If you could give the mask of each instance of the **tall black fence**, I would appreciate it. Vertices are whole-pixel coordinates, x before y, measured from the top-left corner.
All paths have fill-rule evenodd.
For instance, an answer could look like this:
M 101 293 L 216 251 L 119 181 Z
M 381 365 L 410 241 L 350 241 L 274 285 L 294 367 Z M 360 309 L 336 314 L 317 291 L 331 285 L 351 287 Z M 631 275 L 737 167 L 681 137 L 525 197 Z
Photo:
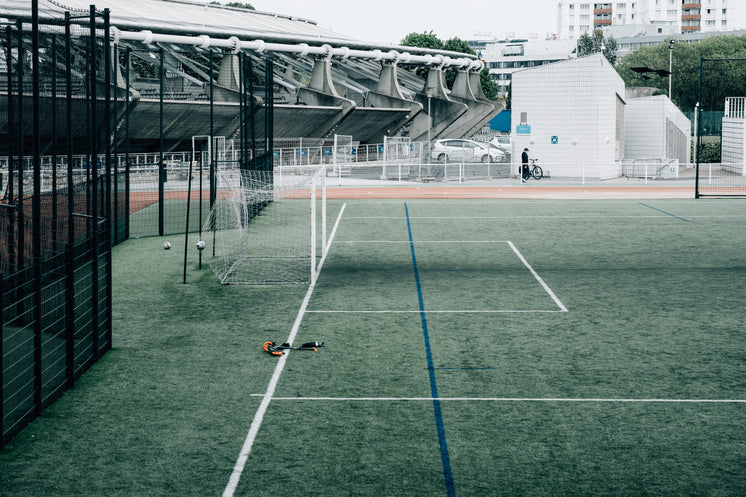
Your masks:
M 131 237 L 167 235 L 199 230 L 216 198 L 230 188 L 217 171 L 229 169 L 273 170 L 273 60 L 245 53 L 192 46 L 112 42 L 108 9 L 62 12 L 55 3 L 33 0 L 32 18 L 0 24 L 0 308 L 0 447 L 58 398 L 112 347 L 112 246 Z M 46 6 L 39 23 L 39 2 Z
M 16 22 L 2 27 L 2 53 L 6 69 L 1 89 L 0 156 L 7 168 L 0 211 L 1 342 L 0 355 L 0 423 L 3 444 L 74 384 L 76 380 L 111 347 L 111 212 L 110 155 L 106 146 L 110 132 L 112 109 L 109 77 L 111 69 L 108 12 L 86 11 L 68 14 L 52 23 L 40 25 L 38 4 L 33 2 L 31 23 Z M 86 167 L 75 170 L 73 157 L 84 156 Z
M 746 125 L 746 58 L 701 58 L 698 95 L 698 106 L 695 118 L 697 139 L 695 144 L 696 160 L 696 172 L 695 197 L 746 197 Z M 707 116 L 716 112 L 720 115 L 718 126 L 708 121 Z

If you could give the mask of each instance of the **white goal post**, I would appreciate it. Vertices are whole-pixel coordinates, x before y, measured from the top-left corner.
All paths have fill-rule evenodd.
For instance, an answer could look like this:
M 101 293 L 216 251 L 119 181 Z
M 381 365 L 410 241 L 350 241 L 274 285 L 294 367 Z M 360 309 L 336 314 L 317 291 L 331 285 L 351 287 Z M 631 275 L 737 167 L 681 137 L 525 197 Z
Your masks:
M 272 172 L 232 169 L 219 171 L 218 197 L 203 228 L 208 263 L 221 284 L 300 284 L 313 282 L 318 275 L 318 263 L 327 250 L 326 224 L 326 188 L 324 167 L 290 167 L 275 168 Z

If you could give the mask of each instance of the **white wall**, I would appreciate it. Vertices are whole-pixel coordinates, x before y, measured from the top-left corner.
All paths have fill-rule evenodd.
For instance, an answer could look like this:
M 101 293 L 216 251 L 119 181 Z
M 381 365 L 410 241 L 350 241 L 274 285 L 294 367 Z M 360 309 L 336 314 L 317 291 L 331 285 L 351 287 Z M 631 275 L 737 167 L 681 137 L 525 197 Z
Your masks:
M 625 121 L 625 159 L 675 159 L 682 163 L 690 163 L 691 127 L 691 121 L 664 95 L 628 99 L 627 103 Z M 679 150 L 671 158 L 669 151 L 670 145 L 677 146 L 668 142 L 674 138 L 667 135 L 667 121 L 671 122 L 681 136 L 685 136 L 685 143 L 679 145 L 685 149 Z
M 723 118 L 722 125 L 722 153 L 721 162 L 725 164 L 737 164 L 737 171 L 741 171 L 744 161 L 744 152 L 746 149 L 746 122 L 744 119 L 730 118 Z
M 628 99 L 627 103 L 625 121 L 625 159 L 661 159 L 665 157 L 666 144 L 665 139 L 665 133 L 666 129 L 665 120 L 664 96 Z
M 513 171 L 517 171 L 521 152 L 527 146 L 530 150 L 530 157 L 538 158 L 543 168 L 553 176 L 601 178 L 616 177 L 620 175 L 620 165 L 616 160 L 618 147 L 621 155 L 623 142 L 617 145 L 617 100 L 625 94 L 623 81 L 602 54 L 593 55 L 515 72 L 513 80 L 511 123 L 511 132 L 513 136 Z M 527 124 L 531 126 L 531 135 L 516 133 L 523 111 L 527 116 Z M 552 137 L 556 137 L 557 143 L 552 143 Z

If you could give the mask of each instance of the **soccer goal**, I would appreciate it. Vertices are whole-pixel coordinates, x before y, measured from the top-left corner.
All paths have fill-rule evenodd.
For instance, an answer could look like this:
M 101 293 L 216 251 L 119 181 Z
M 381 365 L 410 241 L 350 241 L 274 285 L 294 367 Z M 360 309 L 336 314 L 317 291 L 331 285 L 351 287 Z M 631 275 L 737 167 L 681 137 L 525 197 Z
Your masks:
M 225 170 L 220 172 L 221 193 L 217 199 L 204 226 L 207 259 L 209 266 L 222 284 L 299 284 L 312 282 L 317 275 L 319 262 L 326 250 L 326 191 L 324 167 L 279 167 L 272 171 Z

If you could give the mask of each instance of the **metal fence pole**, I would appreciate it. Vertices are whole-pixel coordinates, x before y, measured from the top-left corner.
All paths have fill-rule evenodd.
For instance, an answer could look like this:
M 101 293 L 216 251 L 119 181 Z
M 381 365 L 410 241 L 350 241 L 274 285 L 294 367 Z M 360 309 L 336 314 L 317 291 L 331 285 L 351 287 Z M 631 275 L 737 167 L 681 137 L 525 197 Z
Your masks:
M 131 110 L 130 103 L 130 68 L 131 48 L 127 47 L 125 53 L 125 139 L 125 207 L 125 238 L 129 239 L 130 233 L 130 177 L 131 173 L 130 158 L 130 142 L 129 138 L 130 124 L 130 114 Z
M 74 316 L 75 310 L 75 283 L 74 262 L 75 230 L 74 211 L 75 201 L 73 161 L 72 104 L 72 71 L 71 56 L 72 52 L 71 41 L 71 25 L 70 12 L 65 12 L 65 47 L 66 69 L 66 115 L 67 145 L 67 186 L 68 190 L 67 209 L 67 242 L 65 252 L 65 279 L 66 283 L 65 302 L 65 307 L 66 383 L 66 388 L 72 388 L 74 384 L 75 348 L 74 350 L 75 324 Z
M 164 50 L 159 48 L 159 80 L 160 84 L 159 109 L 159 135 L 158 184 L 158 206 L 159 226 L 158 228 L 159 236 L 163 236 L 165 231 L 164 226 L 164 199 L 165 195 L 164 188 L 164 184 L 167 174 L 164 161 L 164 80 L 165 76 L 164 71 Z
M 32 227 L 33 277 L 34 281 L 33 302 L 34 356 L 34 409 L 36 417 L 42 413 L 42 388 L 43 384 L 42 371 L 42 314 L 41 310 L 42 300 L 41 234 L 41 158 L 40 154 L 41 144 L 40 132 L 39 57 L 39 37 L 38 0 L 32 0 L 32 126 L 33 134 L 32 145 L 33 167 Z
M 24 115 L 23 93 L 24 71 L 24 65 L 23 61 L 25 60 L 22 30 L 22 22 L 18 19 L 17 24 L 18 64 L 18 128 L 17 132 L 18 160 L 17 168 L 18 174 L 18 196 L 16 205 L 17 209 L 17 269 L 22 268 L 25 264 L 26 241 L 25 236 L 24 193 L 24 135 L 23 131 Z
M 99 139 L 98 116 L 97 66 L 96 47 L 96 15 L 95 6 L 90 5 L 90 43 L 89 47 L 90 53 L 89 75 L 91 102 L 91 119 L 90 124 L 91 138 L 91 162 L 90 166 L 91 174 L 91 213 L 92 231 L 89 244 L 92 254 L 91 262 L 92 274 L 91 290 L 92 294 L 92 357 L 95 362 L 98 358 L 99 338 L 99 239 L 98 164 L 98 151 Z

